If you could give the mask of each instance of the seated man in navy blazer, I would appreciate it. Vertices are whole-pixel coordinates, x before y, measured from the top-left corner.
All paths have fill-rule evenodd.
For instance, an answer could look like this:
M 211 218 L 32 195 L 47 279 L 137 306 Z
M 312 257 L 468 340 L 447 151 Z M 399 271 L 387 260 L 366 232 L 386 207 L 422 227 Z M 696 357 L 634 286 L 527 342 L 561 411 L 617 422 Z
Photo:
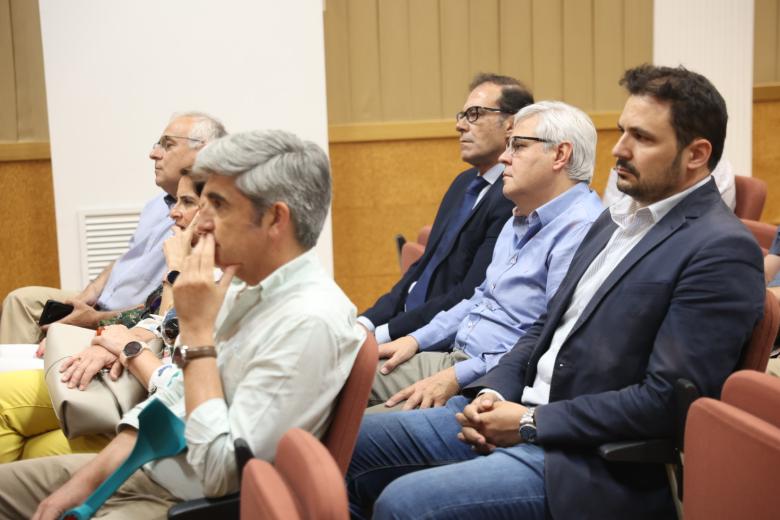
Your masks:
M 603 213 L 590 229 L 546 311 L 496 367 L 441 408 L 366 416 L 347 477 L 353 514 L 358 517 L 373 508 L 374 518 L 510 517 L 528 519 L 651 519 L 675 517 L 671 495 L 662 465 L 607 462 L 599 458 L 596 448 L 604 442 L 673 436 L 672 387 L 679 377 L 692 381 L 705 396 L 717 397 L 726 378 L 737 366 L 740 354 L 762 312 L 764 297 L 762 255 L 754 239 L 723 202 L 710 173 L 722 155 L 727 119 L 725 101 L 705 77 L 684 69 L 644 65 L 626 72 L 621 82 L 630 94 L 619 120 L 620 137 L 613 150 L 618 188 L 629 195 Z
M 524 106 L 533 103 L 532 94 L 514 78 L 492 74 L 478 74 L 471 83 L 469 94 L 462 111 L 456 115 L 456 129 L 460 135 L 461 159 L 473 167 L 459 174 L 446 192 L 436 215 L 424 256 L 410 267 L 394 287 L 358 318 L 367 329 L 374 332 L 380 344 L 402 337 L 426 324 L 440 311 L 448 309 L 471 295 L 484 279 L 498 235 L 512 213 L 513 203 L 503 196 L 501 177 L 504 167 L 498 160 L 504 149 L 513 124 L 513 115 Z

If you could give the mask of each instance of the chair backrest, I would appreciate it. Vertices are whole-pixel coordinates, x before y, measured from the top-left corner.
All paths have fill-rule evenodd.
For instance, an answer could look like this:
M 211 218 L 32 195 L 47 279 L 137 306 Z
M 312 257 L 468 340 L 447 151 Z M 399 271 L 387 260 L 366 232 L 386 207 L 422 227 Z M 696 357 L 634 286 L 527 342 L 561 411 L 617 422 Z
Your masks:
M 400 259 L 401 273 L 404 274 L 411 266 L 413 264 L 423 256 L 426 247 L 416 242 L 406 242 L 401 249 Z
M 336 462 L 342 474 L 346 474 L 355 444 L 362 417 L 366 408 L 378 361 L 378 347 L 373 334 L 369 334 L 361 347 L 349 376 L 338 396 L 331 424 L 322 441 Z
M 767 183 L 760 179 L 739 175 L 735 175 L 735 194 L 736 202 L 734 211 L 737 217 L 756 221 L 760 220 L 767 194 Z
M 296 520 L 300 518 L 296 501 L 285 481 L 274 467 L 269 463 L 260 459 L 251 459 L 244 468 L 241 484 L 240 518 L 246 520 L 261 518 L 269 520 Z
M 426 246 L 432 229 L 432 225 L 428 225 L 421 227 L 418 233 L 417 242 L 418 243 L 423 246 Z
M 274 466 L 286 482 L 296 500 L 300 517 L 304 519 L 339 520 L 348 518 L 348 503 L 343 475 L 329 451 L 311 434 L 301 429 L 295 428 L 288 431 L 281 439 L 278 447 Z
M 780 305 L 773 293 L 767 290 L 765 296 L 764 315 L 755 326 L 750 339 L 742 354 L 741 360 L 737 368 L 741 369 L 756 370 L 760 372 L 764 372 L 767 366 L 770 354 L 780 327 Z
M 780 428 L 780 379 L 765 373 L 749 370 L 743 370 L 734 373 L 729 377 L 724 385 L 721 397 L 721 401 L 741 409 L 766 421 Z
M 744 518 L 752 520 L 777 519 L 776 488 L 780 465 L 780 429 L 736 407 L 704 397 L 691 406 L 686 433 L 684 496 L 683 506 L 685 520 L 708 520 L 716 518 Z
M 744 225 L 751 231 L 762 250 L 765 255 L 767 254 L 777 233 L 778 227 L 767 223 L 766 223 L 748 219 L 741 219 Z

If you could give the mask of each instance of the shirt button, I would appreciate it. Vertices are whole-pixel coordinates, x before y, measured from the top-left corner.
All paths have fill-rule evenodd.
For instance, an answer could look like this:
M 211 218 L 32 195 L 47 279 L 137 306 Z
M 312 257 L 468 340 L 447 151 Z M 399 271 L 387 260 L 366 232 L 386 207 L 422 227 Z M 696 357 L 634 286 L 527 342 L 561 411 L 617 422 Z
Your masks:
M 564 363 L 562 362 L 558 364 L 559 368 L 560 368 L 564 367 Z
M 496 288 L 496 284 L 494 282 L 491 287 L 493 288 L 491 289 L 495 289 Z
M 473 327 L 473 324 L 470 320 L 467 324 L 467 325 L 469 328 Z

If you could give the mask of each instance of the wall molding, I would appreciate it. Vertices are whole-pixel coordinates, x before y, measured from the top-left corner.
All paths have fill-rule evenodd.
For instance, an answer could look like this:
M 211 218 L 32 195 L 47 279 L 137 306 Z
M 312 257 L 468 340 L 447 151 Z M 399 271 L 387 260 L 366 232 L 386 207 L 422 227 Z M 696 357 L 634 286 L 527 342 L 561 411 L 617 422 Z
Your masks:
M 40 142 L 0 142 L 0 162 L 39 160 L 50 159 L 51 155 L 49 142 L 42 141 Z
M 776 101 L 780 100 L 780 83 L 767 83 L 754 86 L 753 89 L 753 102 L 763 102 Z

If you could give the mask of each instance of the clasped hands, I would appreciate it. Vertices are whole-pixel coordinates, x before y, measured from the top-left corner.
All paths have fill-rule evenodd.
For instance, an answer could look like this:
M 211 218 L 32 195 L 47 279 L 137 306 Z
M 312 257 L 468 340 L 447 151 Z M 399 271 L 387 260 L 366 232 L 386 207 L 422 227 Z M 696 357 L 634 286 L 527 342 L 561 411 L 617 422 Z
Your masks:
M 101 329 L 92 340 L 90 346 L 78 354 L 65 360 L 60 367 L 61 379 L 70 389 L 78 386 L 79 390 L 84 390 L 97 373 L 104 368 L 109 370 L 109 376 L 114 380 L 121 376 L 123 369 L 122 363 L 117 362 L 122 349 L 127 343 L 139 339 L 125 325 L 110 325 Z
M 471 445 L 473 450 L 482 454 L 487 454 L 491 452 L 497 447 L 510 447 L 522 442 L 519 432 L 520 419 L 527 409 L 523 405 L 508 401 L 500 400 L 497 395 L 488 392 L 478 396 L 460 413 L 456 413 L 456 418 L 463 429 L 458 434 L 458 440 Z

